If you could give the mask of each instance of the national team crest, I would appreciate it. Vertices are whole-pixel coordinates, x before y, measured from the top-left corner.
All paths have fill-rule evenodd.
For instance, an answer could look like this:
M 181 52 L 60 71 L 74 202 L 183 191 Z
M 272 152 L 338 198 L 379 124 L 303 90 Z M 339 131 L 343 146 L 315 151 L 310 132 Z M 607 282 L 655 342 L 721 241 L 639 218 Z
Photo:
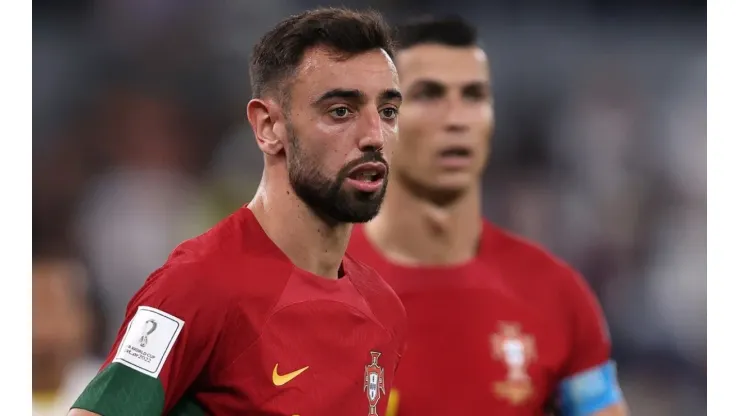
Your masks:
M 376 416 L 378 415 L 376 407 L 381 397 L 381 393 L 385 395 L 384 380 L 384 369 L 380 367 L 378 361 L 381 354 L 380 352 L 371 351 L 370 354 L 372 359 L 371 364 L 365 366 L 364 387 L 369 403 L 369 411 L 368 416 Z
M 491 340 L 492 354 L 494 359 L 503 361 L 508 369 L 507 380 L 494 383 L 494 392 L 500 397 L 507 399 L 511 404 L 518 405 L 527 400 L 534 392 L 531 380 L 527 372 L 527 367 L 536 357 L 535 343 L 533 336 L 521 333 L 519 324 L 502 323 L 499 333 L 492 335 Z

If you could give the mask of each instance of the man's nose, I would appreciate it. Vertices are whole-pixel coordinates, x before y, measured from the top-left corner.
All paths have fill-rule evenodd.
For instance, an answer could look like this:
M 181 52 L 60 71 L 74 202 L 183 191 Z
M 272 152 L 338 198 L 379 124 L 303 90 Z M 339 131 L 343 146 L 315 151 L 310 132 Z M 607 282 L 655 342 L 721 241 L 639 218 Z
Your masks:
M 380 115 L 375 111 L 373 111 L 363 115 L 361 133 L 358 145 L 359 148 L 364 151 L 377 151 L 383 149 L 386 143 L 386 139 L 383 134 L 382 127 L 382 122 Z
M 466 133 L 470 128 L 470 112 L 461 98 L 456 97 L 450 99 L 447 108 L 444 126 L 445 130 L 450 133 Z

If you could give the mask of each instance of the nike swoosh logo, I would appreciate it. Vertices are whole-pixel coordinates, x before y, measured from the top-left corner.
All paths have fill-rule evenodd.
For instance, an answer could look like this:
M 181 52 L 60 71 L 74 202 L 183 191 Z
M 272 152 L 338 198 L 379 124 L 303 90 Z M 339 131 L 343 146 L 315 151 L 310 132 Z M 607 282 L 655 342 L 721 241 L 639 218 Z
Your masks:
M 278 374 L 278 364 L 276 364 L 273 371 L 272 378 L 273 384 L 276 386 L 281 386 L 289 382 L 295 378 L 309 368 L 308 366 L 292 372 L 282 375 Z

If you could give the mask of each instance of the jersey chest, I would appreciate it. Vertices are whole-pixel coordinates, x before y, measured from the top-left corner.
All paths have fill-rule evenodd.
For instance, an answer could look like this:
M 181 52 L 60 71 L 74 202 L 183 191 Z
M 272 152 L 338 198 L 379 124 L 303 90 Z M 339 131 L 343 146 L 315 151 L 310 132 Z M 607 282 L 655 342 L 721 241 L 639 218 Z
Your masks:
M 466 285 L 415 291 L 407 290 L 399 294 L 406 308 L 409 320 L 408 348 L 399 367 L 396 385 L 399 391 L 401 415 L 414 414 L 441 415 L 494 413 L 500 415 L 540 415 L 556 383 L 558 371 L 562 366 L 567 354 L 567 339 L 560 319 L 537 302 L 512 288 Z
M 303 416 L 333 414 L 354 415 L 383 414 L 398 355 L 396 342 L 381 324 L 360 311 L 341 303 L 328 300 L 317 300 L 287 305 L 272 313 L 263 327 L 259 339 L 239 353 L 234 363 L 216 383 L 222 388 L 227 388 L 233 392 L 232 403 L 228 409 L 220 408 L 214 413 L 223 414 L 234 412 L 241 414 L 298 415 Z

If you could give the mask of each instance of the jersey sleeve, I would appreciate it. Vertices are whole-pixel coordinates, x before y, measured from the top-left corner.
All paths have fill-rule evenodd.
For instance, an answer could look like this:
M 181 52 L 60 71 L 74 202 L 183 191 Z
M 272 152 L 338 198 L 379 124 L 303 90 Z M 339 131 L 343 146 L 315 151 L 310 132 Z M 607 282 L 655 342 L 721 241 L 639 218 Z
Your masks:
M 563 284 L 566 293 L 566 304 L 569 305 L 568 317 L 571 330 L 571 345 L 569 357 L 561 374 L 561 379 L 558 390 L 558 400 L 562 413 L 566 416 L 588 416 L 602 409 L 618 403 L 622 400 L 622 394 L 617 381 L 615 364 L 611 359 L 611 343 L 605 318 L 597 299 L 584 279 L 575 272 L 568 271 L 567 282 Z
M 228 315 L 229 305 L 205 285 L 199 283 L 203 276 L 193 265 L 177 265 L 163 268 L 153 273 L 142 288 L 129 303 L 125 319 L 117 338 L 101 370 L 72 406 L 106 416 L 145 416 L 167 414 L 182 399 L 189 387 L 206 372 Z

